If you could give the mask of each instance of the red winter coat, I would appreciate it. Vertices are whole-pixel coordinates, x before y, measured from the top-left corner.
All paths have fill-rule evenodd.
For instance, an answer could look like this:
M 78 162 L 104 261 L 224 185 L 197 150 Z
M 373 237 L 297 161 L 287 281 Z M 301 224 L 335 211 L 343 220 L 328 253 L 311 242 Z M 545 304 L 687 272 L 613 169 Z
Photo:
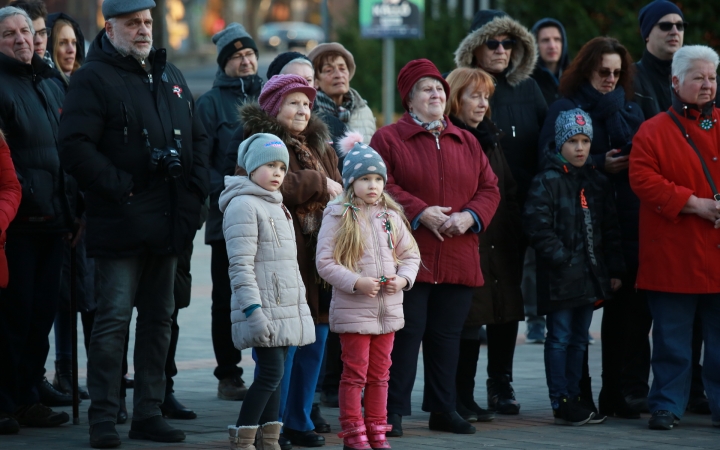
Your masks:
M 500 198 L 496 177 L 476 138 L 466 131 L 458 128 L 445 117 L 448 125 L 436 141 L 435 137 L 415 122 L 406 112 L 397 123 L 379 129 L 372 138 L 370 146 L 382 156 L 387 166 L 388 178 L 386 189 L 404 208 L 407 217 L 412 223 L 425 208 L 432 206 L 452 207 L 451 213 L 472 210 L 481 222 L 483 231 L 487 228 L 497 208 Z M 484 282 L 480 266 L 477 235 L 469 230 L 463 236 L 445 237 L 442 243 L 428 228 L 420 225 L 413 233 L 421 252 L 422 263 L 415 282 L 439 284 L 456 284 L 474 287 L 482 286 Z
M 700 198 L 712 198 L 713 194 L 703 171 L 699 158 L 670 117 L 664 111 L 644 123 L 634 138 L 630 158 L 629 177 L 632 188 L 641 201 L 639 224 L 639 268 L 636 287 L 641 289 L 677 293 L 720 293 L 720 229 L 714 229 L 713 223 L 694 214 L 682 214 L 681 210 L 693 194 Z M 671 112 L 679 119 L 700 151 L 716 184 L 720 186 L 720 110 L 714 108 L 713 117 L 717 122 L 709 132 L 700 129 L 697 111 L 689 111 L 688 115 L 695 118 L 684 118 L 671 108 Z
M 8 145 L 0 133 L 0 239 L 0 288 L 7 288 L 9 274 L 8 273 L 8 265 L 5 253 L 6 231 L 10 223 L 15 217 L 20 203 L 22 190 L 18 181 Z

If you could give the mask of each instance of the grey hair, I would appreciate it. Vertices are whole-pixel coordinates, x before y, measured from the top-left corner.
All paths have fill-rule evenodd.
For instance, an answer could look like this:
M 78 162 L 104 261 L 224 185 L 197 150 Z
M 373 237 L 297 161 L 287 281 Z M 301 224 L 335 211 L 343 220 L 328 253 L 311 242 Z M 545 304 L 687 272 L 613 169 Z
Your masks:
M 4 21 L 8 18 L 16 15 L 20 15 L 24 17 L 30 30 L 31 34 L 35 35 L 35 30 L 33 26 L 32 21 L 26 11 L 16 7 L 10 6 L 0 8 L 0 23 Z
M 301 57 L 293 59 L 289 62 L 281 69 L 280 74 L 287 74 L 287 70 L 286 70 L 290 65 L 295 64 L 304 64 L 306 65 L 313 70 L 313 74 L 314 72 L 314 68 L 312 64 L 308 59 Z
M 418 86 L 424 81 L 428 80 L 432 80 L 435 81 L 442 86 L 444 91 L 444 86 L 443 86 L 441 81 L 434 77 L 426 76 L 428 77 L 423 77 L 418 80 L 413 86 L 408 96 L 407 103 L 411 102 L 415 95 L 417 91 Z
M 717 53 L 711 47 L 700 45 L 693 45 L 691 46 L 685 46 L 680 49 L 674 54 L 672 62 L 672 76 L 678 78 L 681 85 L 684 81 L 685 77 L 692 67 L 693 63 L 697 61 L 704 61 L 713 64 L 716 71 L 720 62 L 720 58 Z

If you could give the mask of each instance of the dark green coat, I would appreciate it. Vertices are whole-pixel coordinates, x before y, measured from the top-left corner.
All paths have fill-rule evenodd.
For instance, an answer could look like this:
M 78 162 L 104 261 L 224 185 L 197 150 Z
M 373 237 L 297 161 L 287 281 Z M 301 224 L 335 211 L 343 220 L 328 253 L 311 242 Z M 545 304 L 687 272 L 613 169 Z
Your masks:
M 521 212 L 517 196 L 517 186 L 499 142 L 501 136 L 496 126 L 487 118 L 475 128 L 469 127 L 457 118 L 450 116 L 452 123 L 469 132 L 477 138 L 489 161 L 491 167 L 497 178 L 497 183 L 500 194 L 500 202 L 491 222 L 483 233 L 478 234 L 479 241 L 480 263 L 485 285 L 474 289 L 473 301 L 465 325 L 471 327 L 489 324 L 500 324 L 524 319 L 524 305 L 520 287 L 522 276 L 523 261 L 521 253 L 522 237 Z
M 611 184 L 590 162 L 579 168 L 565 161 L 554 149 L 548 149 L 545 169 L 533 179 L 524 210 L 523 225 L 530 244 L 536 250 L 538 314 L 573 308 L 589 303 L 596 303 L 611 297 L 610 278 L 620 278 L 625 269 L 622 252 L 620 232 Z

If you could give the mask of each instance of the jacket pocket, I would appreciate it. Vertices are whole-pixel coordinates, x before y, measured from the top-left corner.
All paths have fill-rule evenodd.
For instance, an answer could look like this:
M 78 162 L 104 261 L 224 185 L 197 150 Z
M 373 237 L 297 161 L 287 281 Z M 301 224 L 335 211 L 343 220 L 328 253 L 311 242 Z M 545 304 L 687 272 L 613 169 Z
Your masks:
M 272 295 L 272 297 L 278 306 L 279 304 L 280 306 L 280 300 L 281 292 L 279 278 L 277 274 L 276 273 L 272 273 L 273 297 Z
M 53 205 L 54 189 L 54 180 L 52 174 L 44 170 L 31 169 L 27 169 L 21 172 L 22 197 L 20 206 L 18 212 L 18 217 L 34 217 L 49 220 L 53 219 L 56 215 L 55 209 Z
M 550 278 L 550 301 L 561 301 L 576 298 L 585 295 L 585 272 L 582 263 L 571 262 L 564 264 L 557 268 L 552 270 Z

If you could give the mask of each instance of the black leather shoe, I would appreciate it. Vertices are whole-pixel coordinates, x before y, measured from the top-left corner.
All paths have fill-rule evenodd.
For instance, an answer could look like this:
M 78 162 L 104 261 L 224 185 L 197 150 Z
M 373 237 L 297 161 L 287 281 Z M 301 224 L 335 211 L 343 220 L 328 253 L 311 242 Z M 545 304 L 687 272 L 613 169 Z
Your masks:
M 323 436 L 316 434 L 313 430 L 305 431 L 300 431 L 294 430 L 284 427 L 282 435 L 289 440 L 293 446 L 312 447 L 319 447 L 325 445 L 325 439 Z
M 649 413 L 649 409 L 647 397 L 636 397 L 628 395 L 624 397 L 625 403 L 630 410 L 638 413 Z
M 25 405 L 18 408 L 14 413 L 14 417 L 21 426 L 44 428 L 49 427 L 55 427 L 67 423 L 70 419 L 68 414 L 64 411 L 56 412 L 41 403 L 37 403 L 30 405 Z
M 132 439 L 141 439 L 159 442 L 180 442 L 186 439 L 183 431 L 173 428 L 160 416 L 155 416 L 141 421 L 133 420 L 131 424 L 131 428 L 128 435 Z
M 18 434 L 19 430 L 19 424 L 17 420 L 11 415 L 6 413 L 0 413 L 0 435 Z
M 442 431 L 451 432 L 457 434 L 473 434 L 477 431 L 470 423 L 466 421 L 455 411 L 451 412 L 431 413 L 429 421 L 429 429 L 436 431 Z
M 278 440 L 278 443 L 281 449 L 282 450 L 292 450 L 293 447 L 291 442 L 288 438 L 284 437 L 281 433 L 281 435 Z
M 117 424 L 124 424 L 127 422 L 128 418 L 128 414 L 126 404 L 126 400 L 123 396 L 120 399 L 120 406 L 117 414 L 116 421 Z
M 679 419 L 672 413 L 668 411 L 664 410 L 660 410 L 652 413 L 652 416 L 649 421 L 649 429 L 656 430 L 672 430 L 673 426 L 679 424 Z
M 73 400 L 72 395 L 63 393 L 58 390 L 44 377 L 43 380 L 37 387 L 41 403 L 47 406 L 73 406 Z
M 477 416 L 477 422 L 492 422 L 495 418 L 495 413 L 487 410 L 481 407 L 473 400 L 468 404 L 468 408 L 473 411 L 474 411 Z
M 389 413 L 387 417 L 387 423 L 393 426 L 392 430 L 386 433 L 386 437 L 399 437 L 403 436 L 402 420 L 402 416 L 398 414 L 393 413 Z
M 191 420 L 197 417 L 196 413 L 192 410 L 186 407 L 177 400 L 173 393 L 167 393 L 165 397 L 164 402 L 160 405 L 160 409 L 164 417 L 183 420 Z
M 503 376 L 502 378 L 496 379 L 491 378 L 487 380 L 488 409 L 500 414 L 511 415 L 519 414 L 520 409 L 520 405 L 515 398 L 515 394 L 508 378 Z
M 115 424 L 109 421 L 106 421 L 95 424 L 90 427 L 90 444 L 92 448 L 114 448 L 121 445 L 120 437 L 115 428 Z
M 315 427 L 314 431 L 317 433 L 330 433 L 331 429 L 330 425 L 324 417 L 322 416 L 320 408 L 318 403 L 313 403 L 310 415 L 310 417 Z
M 462 419 L 470 423 L 478 422 L 478 417 L 475 412 L 465 407 L 459 400 L 456 404 L 456 410 Z

